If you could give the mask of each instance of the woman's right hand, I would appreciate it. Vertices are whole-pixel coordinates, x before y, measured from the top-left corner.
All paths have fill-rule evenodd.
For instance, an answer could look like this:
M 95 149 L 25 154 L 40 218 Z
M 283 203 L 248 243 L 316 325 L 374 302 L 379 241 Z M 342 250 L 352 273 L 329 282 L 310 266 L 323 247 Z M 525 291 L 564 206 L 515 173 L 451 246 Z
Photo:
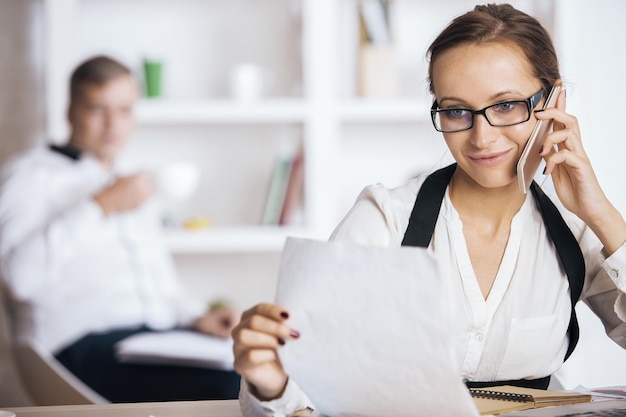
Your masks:
M 288 377 L 283 368 L 278 357 L 277 350 L 288 340 L 297 339 L 300 335 L 296 330 L 291 328 L 284 323 L 289 317 L 289 313 L 283 308 L 277 305 L 267 304 L 259 304 L 244 312 L 238 325 L 233 329 L 232 334 L 234 345 L 233 349 L 235 358 L 234 365 L 236 370 L 251 386 L 252 393 L 261 400 L 267 401 L 280 397 L 286 386 Z

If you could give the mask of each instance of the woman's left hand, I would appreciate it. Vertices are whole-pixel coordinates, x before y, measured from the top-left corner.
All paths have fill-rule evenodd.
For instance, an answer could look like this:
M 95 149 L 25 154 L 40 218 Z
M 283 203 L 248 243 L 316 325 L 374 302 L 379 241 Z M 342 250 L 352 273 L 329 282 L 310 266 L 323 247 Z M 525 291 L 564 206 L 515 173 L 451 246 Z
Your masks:
M 623 244 L 626 237 L 626 225 L 621 215 L 608 200 L 598 181 L 589 159 L 583 147 L 579 126 L 577 118 L 565 112 L 566 102 L 565 91 L 562 91 L 558 98 L 556 107 L 535 113 L 536 118 L 542 120 L 553 120 L 553 132 L 547 135 L 544 140 L 541 154 L 546 163 L 545 175 L 551 175 L 558 197 L 567 209 L 575 214 L 589 226 L 602 241 L 608 254 L 612 253 Z
M 608 202 L 600 186 L 587 155 L 583 147 L 577 118 L 565 112 L 565 91 L 562 91 L 558 98 L 556 107 L 535 113 L 536 119 L 545 120 L 553 119 L 553 132 L 545 137 L 541 153 L 546 163 L 545 175 L 551 175 L 559 198 L 567 208 L 587 223 L 592 223 L 597 216 L 601 214 Z

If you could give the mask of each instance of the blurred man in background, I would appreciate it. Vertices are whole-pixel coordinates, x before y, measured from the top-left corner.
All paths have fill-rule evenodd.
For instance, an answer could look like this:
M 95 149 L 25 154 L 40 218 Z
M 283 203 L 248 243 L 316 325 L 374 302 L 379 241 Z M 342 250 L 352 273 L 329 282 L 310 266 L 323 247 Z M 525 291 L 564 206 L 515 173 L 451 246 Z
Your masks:
M 72 128 L 67 145 L 36 148 L 15 157 L 4 166 L 0 191 L 0 256 L 2 277 L 10 299 L 18 343 L 36 343 L 53 353 L 62 364 L 102 396 L 113 402 L 155 401 L 236 398 L 239 388 L 239 377 L 235 372 L 191 367 L 125 364 L 116 359 L 114 346 L 118 341 L 137 333 L 184 327 L 227 338 L 237 318 L 229 307 L 218 307 L 205 314 L 206 308 L 186 295 L 177 279 L 171 256 L 164 245 L 161 233 L 161 214 L 154 198 L 155 182 L 148 173 L 122 174 L 116 164 L 116 157 L 125 146 L 134 129 L 133 107 L 138 97 L 138 86 L 129 69 L 111 58 L 100 55 L 86 61 L 76 68 L 71 78 L 68 118 Z

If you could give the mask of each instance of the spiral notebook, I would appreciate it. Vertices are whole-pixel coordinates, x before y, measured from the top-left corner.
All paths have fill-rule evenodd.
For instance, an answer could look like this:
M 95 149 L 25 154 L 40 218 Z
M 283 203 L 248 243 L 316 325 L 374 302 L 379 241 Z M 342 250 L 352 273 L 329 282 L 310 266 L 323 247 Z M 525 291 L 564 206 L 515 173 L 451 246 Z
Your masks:
M 481 415 L 497 415 L 502 413 L 541 407 L 563 405 L 587 402 L 591 401 L 591 395 L 576 392 L 545 390 L 518 387 L 506 385 L 486 388 L 471 388 L 470 392 Z

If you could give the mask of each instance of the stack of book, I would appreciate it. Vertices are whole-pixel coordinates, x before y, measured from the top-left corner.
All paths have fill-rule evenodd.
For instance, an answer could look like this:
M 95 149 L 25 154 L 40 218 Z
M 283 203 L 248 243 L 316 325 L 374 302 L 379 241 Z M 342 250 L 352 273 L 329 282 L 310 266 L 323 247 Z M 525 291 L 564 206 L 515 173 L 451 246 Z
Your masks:
M 359 4 L 359 19 L 361 27 L 361 42 L 379 45 L 383 45 L 391 43 L 390 15 L 389 12 L 389 0 L 361 0 Z
M 303 170 L 304 158 L 303 153 L 300 149 L 295 155 L 277 157 L 274 167 L 269 187 L 262 219 L 262 224 L 267 225 L 287 225 L 296 223 L 298 214 L 302 208 L 303 196 Z
M 398 72 L 392 38 L 390 11 L 390 0 L 360 0 L 359 5 L 360 46 L 359 55 L 359 74 L 358 93 L 363 97 L 386 97 L 398 95 Z

